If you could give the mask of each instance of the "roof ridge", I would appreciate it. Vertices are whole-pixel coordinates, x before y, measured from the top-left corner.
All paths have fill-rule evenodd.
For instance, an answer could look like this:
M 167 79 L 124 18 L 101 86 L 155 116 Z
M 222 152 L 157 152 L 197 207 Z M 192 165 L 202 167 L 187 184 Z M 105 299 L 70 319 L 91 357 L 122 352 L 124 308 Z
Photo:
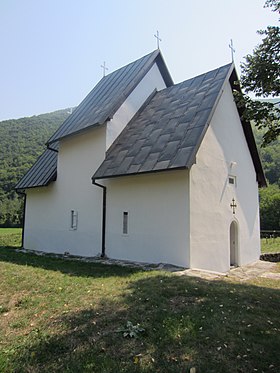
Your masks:
M 67 119 L 62 124 L 48 140 L 46 144 L 50 144 L 63 138 L 80 132 L 94 126 L 101 125 L 114 115 L 114 114 L 128 96 L 151 68 L 154 63 L 158 64 L 160 70 L 164 80 L 169 84 L 173 84 L 172 79 L 164 62 L 160 50 L 154 50 L 154 51 L 116 70 L 101 79 Z
M 222 66 L 216 69 L 209 71 L 209 73 L 216 71 L 215 77 L 217 77 L 218 73 L 222 70 L 226 68 L 227 68 L 227 73 L 225 77 L 224 75 L 223 81 L 218 92 L 217 92 L 215 101 L 212 106 L 212 108 L 205 122 L 204 128 L 198 140 L 196 145 L 193 150 L 192 154 L 189 157 L 188 164 L 185 166 L 189 167 L 193 164 L 198 150 L 204 138 L 206 132 L 212 119 L 212 118 L 217 107 L 223 92 L 224 86 L 229 79 L 229 75 L 231 74 L 233 64 L 231 63 Z M 206 91 L 204 97 L 207 96 L 207 95 Z M 201 75 L 207 75 L 207 73 L 203 74 Z
M 224 68 L 228 66 L 234 66 L 234 63 L 230 63 L 223 65 L 217 68 L 215 68 L 211 70 L 205 72 L 195 76 L 187 79 L 181 82 L 176 83 L 171 87 L 176 87 L 183 83 L 190 81 L 191 81 L 198 78 L 211 73 L 220 69 Z M 165 89 L 172 88 L 170 87 L 166 87 Z
M 129 66 L 130 65 L 132 65 L 138 61 L 142 60 L 148 57 L 149 55 L 149 57 L 154 54 L 158 55 L 161 52 L 157 49 L 149 53 L 139 58 L 138 58 L 131 62 L 120 67 L 108 74 L 104 77 L 103 76 L 101 80 L 100 78 L 100 81 L 105 78 L 110 77 L 110 75 L 111 75 Z M 158 53 L 155 53 L 156 52 Z

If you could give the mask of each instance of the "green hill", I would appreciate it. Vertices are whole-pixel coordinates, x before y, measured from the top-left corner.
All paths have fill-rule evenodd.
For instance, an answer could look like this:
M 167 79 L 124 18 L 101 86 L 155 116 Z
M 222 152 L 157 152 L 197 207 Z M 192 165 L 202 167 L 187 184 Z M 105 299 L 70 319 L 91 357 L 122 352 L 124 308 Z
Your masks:
M 65 109 L 46 114 L 18 119 L 7 120 L 0 122 L 0 214 L 0 226 L 9 226 L 19 224 L 21 219 L 22 211 L 22 198 L 17 194 L 13 188 L 17 182 L 31 166 L 42 152 L 44 148 L 45 143 L 51 135 L 67 117 L 69 114 L 69 109 Z

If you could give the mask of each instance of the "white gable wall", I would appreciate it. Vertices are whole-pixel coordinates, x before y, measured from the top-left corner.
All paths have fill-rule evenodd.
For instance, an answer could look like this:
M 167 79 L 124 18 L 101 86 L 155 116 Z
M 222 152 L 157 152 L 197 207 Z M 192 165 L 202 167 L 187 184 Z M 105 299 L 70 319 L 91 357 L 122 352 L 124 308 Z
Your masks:
M 111 121 L 107 122 L 106 126 L 90 129 L 85 133 L 75 135 L 60 141 L 57 170 L 58 174 L 57 180 L 46 187 L 27 189 L 27 196 L 25 229 L 24 248 L 52 252 L 75 254 L 89 256 L 97 255 L 101 251 L 102 189 L 91 184 L 91 177 L 105 158 L 105 152 L 154 90 L 160 90 L 167 87 L 156 64 L 155 63 L 117 111 Z M 78 229 L 70 230 L 71 210 L 78 214 Z
M 230 267 L 230 242 L 229 238 L 230 224 L 234 219 L 237 223 L 239 232 L 238 247 L 238 265 L 243 265 L 258 259 L 260 253 L 259 222 L 258 187 L 256 180 L 256 176 L 253 164 L 233 97 L 229 83 L 228 82 L 197 154 L 196 162 L 190 170 L 191 228 L 191 267 L 221 272 L 227 272 Z M 227 182 L 229 174 L 236 177 L 236 186 L 231 185 Z M 230 206 L 233 197 L 236 201 L 237 207 L 234 215 Z M 236 163 L 231 168 L 231 161 Z
M 159 91 L 167 87 L 158 68 L 156 64 L 154 64 L 137 86 L 127 98 L 114 115 L 112 119 L 107 122 L 106 149 L 107 150 L 132 118 L 155 89 Z
M 106 181 L 107 189 L 107 213 L 106 236 L 106 254 L 112 258 L 154 263 L 169 263 L 185 267 L 189 267 L 189 205 L 188 170 L 183 171 L 172 171 L 126 177 L 115 178 Z M 123 235 L 123 212 L 128 212 L 128 235 Z
M 56 182 L 52 183 L 47 187 L 36 188 L 27 190 L 27 197 L 24 244 L 24 248 L 52 252 L 62 253 L 66 251 L 72 254 L 87 256 L 97 255 L 101 249 L 101 230 L 102 190 L 93 186 L 91 180 L 91 176 L 99 166 L 105 155 L 106 127 L 99 127 L 61 141 L 58 159 L 58 176 Z M 78 225 L 77 230 L 71 230 L 70 226 L 71 218 L 71 209 L 78 213 Z

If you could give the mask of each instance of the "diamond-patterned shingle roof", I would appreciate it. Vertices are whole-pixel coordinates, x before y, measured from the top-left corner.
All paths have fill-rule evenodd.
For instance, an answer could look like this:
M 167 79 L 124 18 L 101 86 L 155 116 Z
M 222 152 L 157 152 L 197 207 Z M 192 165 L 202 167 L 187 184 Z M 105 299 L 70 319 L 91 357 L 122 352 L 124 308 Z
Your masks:
M 196 152 L 198 148 L 209 123 L 214 109 L 226 79 L 232 71 L 233 65 L 229 64 L 217 69 L 165 89 L 155 94 L 138 115 L 133 118 L 107 152 L 106 158 L 92 178 L 96 179 L 158 171 L 171 169 L 188 168 L 193 164 Z

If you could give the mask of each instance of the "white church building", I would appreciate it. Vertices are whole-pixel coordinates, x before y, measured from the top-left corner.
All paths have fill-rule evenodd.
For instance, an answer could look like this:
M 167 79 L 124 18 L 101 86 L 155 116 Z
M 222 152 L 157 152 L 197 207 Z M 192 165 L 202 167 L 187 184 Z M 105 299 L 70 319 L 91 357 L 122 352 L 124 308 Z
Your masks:
M 231 266 L 241 266 L 257 260 L 260 254 L 260 238 L 258 188 L 266 183 L 250 124 L 241 120 L 241 114 L 234 101 L 233 90 L 240 90 L 235 69 L 233 64 L 226 65 L 178 84 L 174 84 L 160 51 L 156 50 L 102 78 L 99 82 L 47 142 L 47 148 L 17 185 L 17 190 L 26 193 L 23 247 L 30 250 L 93 257 L 99 255 L 110 258 L 153 263 L 168 263 L 189 268 L 201 269 L 219 272 L 227 272 Z

